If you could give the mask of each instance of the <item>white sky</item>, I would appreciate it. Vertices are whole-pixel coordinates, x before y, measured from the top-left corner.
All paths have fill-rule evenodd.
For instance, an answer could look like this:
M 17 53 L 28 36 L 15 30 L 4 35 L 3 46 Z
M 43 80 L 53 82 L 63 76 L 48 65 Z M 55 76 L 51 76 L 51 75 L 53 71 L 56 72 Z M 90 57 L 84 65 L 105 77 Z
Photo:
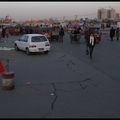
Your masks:
M 108 7 L 110 6 L 116 9 L 117 12 L 120 13 L 120 2 L 54 2 L 50 1 L 52 2 L 0 2 L 0 17 L 5 17 L 7 15 L 12 16 L 10 17 L 16 20 L 20 20 L 33 19 L 40 19 L 51 18 L 55 18 L 62 19 L 64 15 L 66 19 L 67 18 L 72 18 L 76 15 L 78 15 L 79 18 L 84 17 L 82 18 L 92 16 L 97 17 L 97 10 L 102 7 Z

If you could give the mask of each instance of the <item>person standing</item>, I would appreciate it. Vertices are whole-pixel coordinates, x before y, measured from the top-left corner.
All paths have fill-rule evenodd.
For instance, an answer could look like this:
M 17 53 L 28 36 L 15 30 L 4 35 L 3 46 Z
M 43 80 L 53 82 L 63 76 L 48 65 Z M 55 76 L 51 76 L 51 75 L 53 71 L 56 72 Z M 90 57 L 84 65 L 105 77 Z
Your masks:
M 0 74 L 2 74 L 5 70 L 4 66 L 1 60 L 0 61 Z
M 64 31 L 63 27 L 61 27 L 59 32 L 60 40 L 61 41 L 63 42 Z
M 74 31 L 73 35 L 74 33 L 74 41 L 79 42 L 81 41 L 79 41 L 80 39 L 80 33 L 79 28 L 75 28 Z
M 5 34 L 8 39 L 9 35 L 9 31 L 8 28 L 6 28 L 5 33 Z
M 3 28 L 2 31 L 2 37 L 5 38 L 5 28 Z
M 86 55 L 90 54 L 89 53 L 89 49 L 88 51 L 89 47 L 89 39 L 90 35 L 89 28 L 86 27 L 84 32 L 84 36 L 86 45 Z
M 0 43 L 2 39 L 2 31 L 0 31 Z
M 119 30 L 119 26 L 116 30 L 116 36 L 117 42 L 119 39 L 119 33 L 120 35 Z
M 90 59 L 92 59 L 92 56 L 93 52 L 96 42 L 96 40 L 92 32 L 89 39 L 89 49 L 90 55 Z
M 76 27 L 74 30 L 74 41 L 77 41 L 77 36 L 78 32 Z
M 112 42 L 115 35 L 115 29 L 112 27 L 110 30 L 110 36 Z

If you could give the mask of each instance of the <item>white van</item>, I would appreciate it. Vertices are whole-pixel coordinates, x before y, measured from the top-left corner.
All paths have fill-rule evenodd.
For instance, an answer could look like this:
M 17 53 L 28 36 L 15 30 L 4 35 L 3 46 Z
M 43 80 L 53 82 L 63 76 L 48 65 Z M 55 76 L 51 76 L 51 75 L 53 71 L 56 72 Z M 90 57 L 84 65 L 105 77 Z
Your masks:
M 16 52 L 17 50 L 21 50 L 26 51 L 26 55 L 27 53 L 29 56 L 30 52 L 41 52 L 48 53 L 50 50 L 50 43 L 46 36 L 45 36 L 41 34 L 24 34 L 26 35 L 22 35 L 19 39 L 15 41 L 14 45 Z

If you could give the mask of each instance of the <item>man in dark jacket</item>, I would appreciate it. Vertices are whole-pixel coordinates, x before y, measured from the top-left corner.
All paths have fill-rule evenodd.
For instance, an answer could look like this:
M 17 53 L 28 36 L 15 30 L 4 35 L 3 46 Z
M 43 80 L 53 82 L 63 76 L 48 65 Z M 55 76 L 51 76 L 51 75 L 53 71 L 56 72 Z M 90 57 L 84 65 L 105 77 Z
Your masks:
M 115 29 L 112 27 L 110 30 L 110 36 L 112 42 L 113 40 L 114 35 L 115 37 Z
M 5 38 L 5 28 L 3 28 L 2 31 L 2 37 Z

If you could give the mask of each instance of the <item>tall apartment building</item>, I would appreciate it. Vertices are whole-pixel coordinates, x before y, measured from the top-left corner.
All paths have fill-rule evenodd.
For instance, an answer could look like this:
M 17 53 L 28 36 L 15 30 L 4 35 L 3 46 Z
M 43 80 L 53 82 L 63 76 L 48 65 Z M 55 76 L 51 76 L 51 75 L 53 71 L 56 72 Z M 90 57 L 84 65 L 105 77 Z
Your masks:
M 116 10 L 112 8 L 100 8 L 102 9 L 98 9 L 98 19 L 102 20 L 105 19 L 112 19 L 112 20 L 116 19 L 116 14 L 117 16 Z
M 98 9 L 98 19 L 106 19 L 107 17 L 107 10 L 104 8 L 100 8 L 102 9 Z

